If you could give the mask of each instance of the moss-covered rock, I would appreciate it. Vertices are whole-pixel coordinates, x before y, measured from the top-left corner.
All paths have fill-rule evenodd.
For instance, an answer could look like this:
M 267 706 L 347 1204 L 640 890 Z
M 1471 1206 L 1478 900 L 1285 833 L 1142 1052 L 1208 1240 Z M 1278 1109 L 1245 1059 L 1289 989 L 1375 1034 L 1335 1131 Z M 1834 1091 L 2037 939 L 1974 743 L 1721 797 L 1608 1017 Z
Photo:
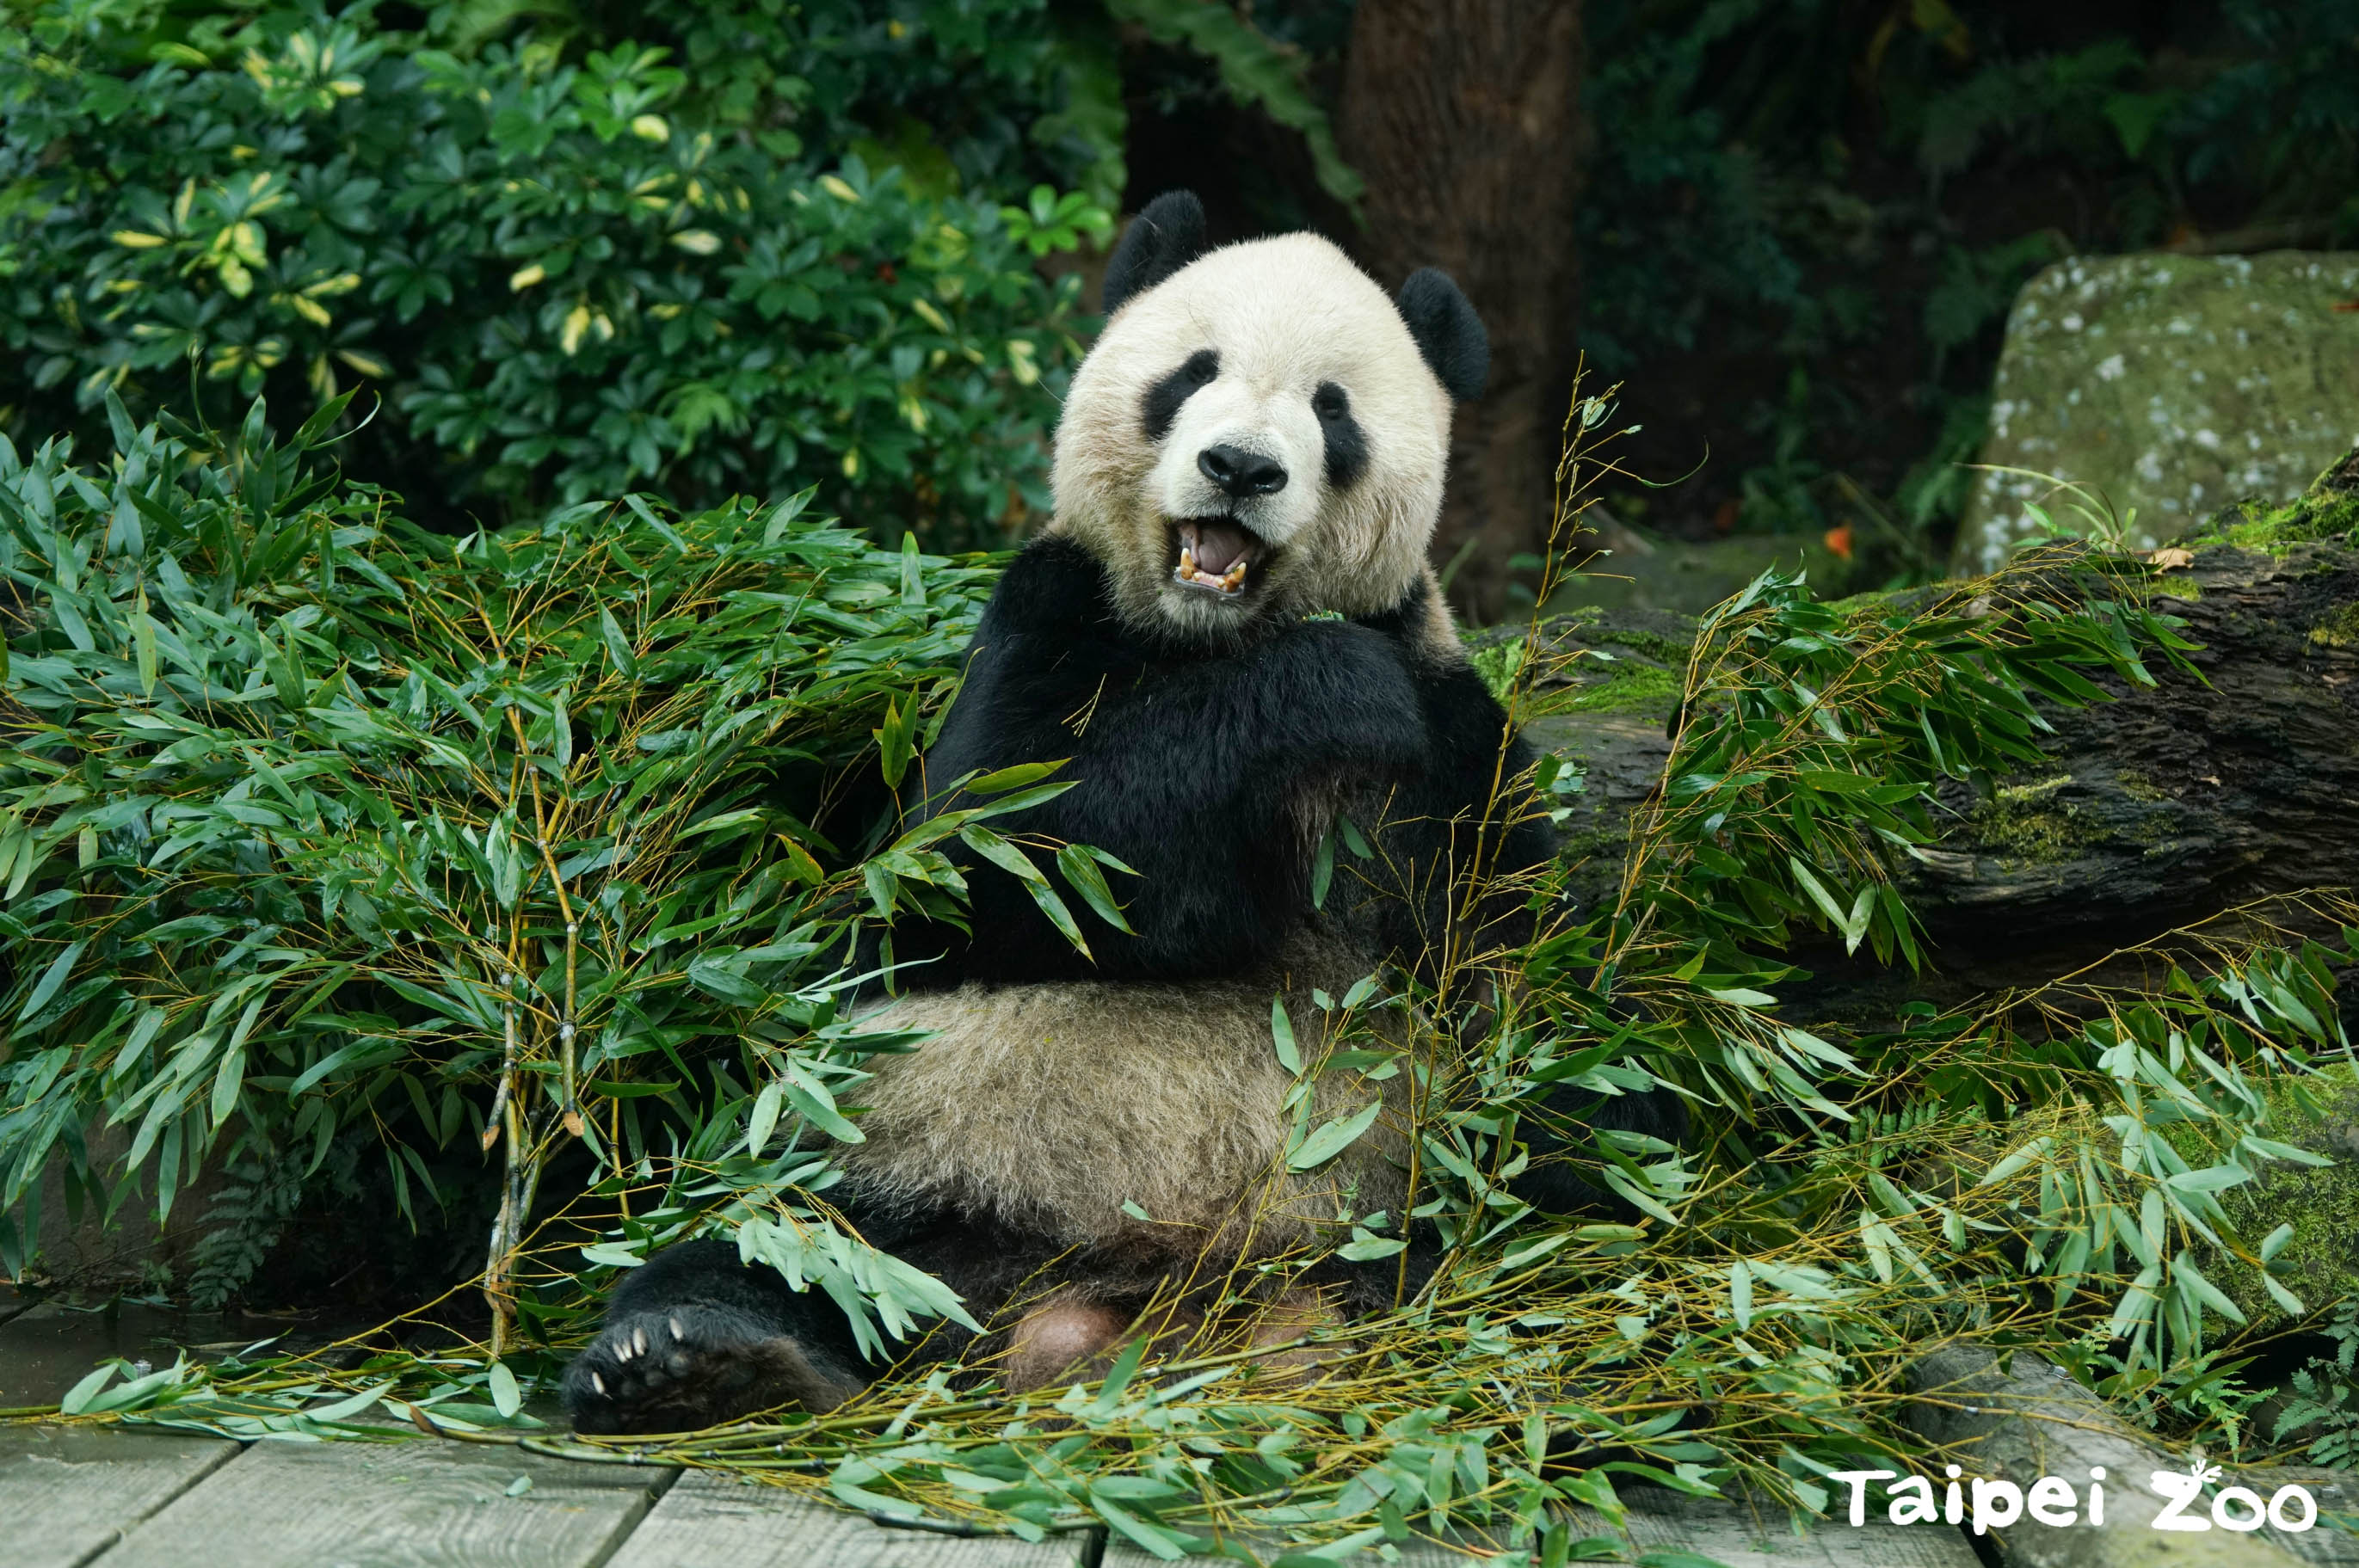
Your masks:
M 2257 551 L 2280 559 L 2308 546 L 2323 544 L 2359 547 L 2359 449 L 2353 450 L 2325 472 L 2301 495 L 2280 504 L 2248 499 L 2222 509 L 2187 539 L 2190 548 L 2202 549 L 2217 546 Z
M 1542 633 L 1549 651 L 1547 669 L 1537 683 L 1538 712 L 1544 714 L 1625 714 L 1663 720 L 1677 708 L 1698 625 L 1693 617 L 1669 611 L 1584 605 L 1549 617 Z
M 1983 462 L 2072 481 L 2102 492 L 2120 515 L 2136 512 L 2127 542 L 2143 549 L 2180 536 L 2222 505 L 2250 496 L 2271 507 L 2290 500 L 2359 439 L 2359 314 L 2335 308 L 2359 297 L 2359 254 L 2288 252 L 2246 257 L 2148 255 L 2074 258 L 2045 269 L 2024 288 L 2008 320 Z M 2013 542 L 2036 526 L 2025 507 L 2040 504 L 2060 524 L 2072 522 L 2066 497 L 2049 497 L 2049 483 L 2030 474 L 1983 471 L 1969 504 L 1953 564 L 1965 575 L 1998 566 Z
M 1959 1002 L 1990 990 L 2040 984 L 2114 952 L 2271 894 L 2359 885 L 2359 545 L 2346 521 L 2359 503 L 2359 450 L 2292 503 L 2227 508 L 2180 555 L 2154 563 L 2140 581 L 2154 609 L 2182 622 L 2195 672 L 2149 659 L 2153 688 L 2111 686 L 2122 700 L 2049 714 L 2056 729 L 2039 738 L 2046 759 L 1998 779 L 1942 782 L 1933 818 L 1940 840 L 1896 864 L 1897 881 L 1931 944 L 1925 971 L 1896 974 L 1802 936 L 1797 960 L 1815 973 L 1780 990 L 1799 1016 L 1884 1028 L 1903 1001 Z M 1700 622 L 1670 611 L 1582 607 L 1546 622 L 1549 657 L 1526 730 L 1532 742 L 1579 764 L 1583 787 L 1558 799 L 1575 897 L 1594 908 L 1617 894 L 1631 823 L 1656 792 L 1670 747 L 1666 731 Z M 1863 595 L 1842 605 L 1909 611 L 1946 590 L 1926 588 Z M 2359 988 L 2353 990 L 2348 1022 L 2359 1031 Z
M 1566 582 L 1546 608 L 1551 615 L 1578 607 L 1700 614 L 1740 591 L 1765 569 L 1804 573 L 1821 592 L 1843 593 L 1853 575 L 1851 563 L 1832 551 L 1817 535 L 1739 535 L 1698 542 L 1662 538 L 1618 523 L 1610 523 L 1590 539 L 1604 550 L 1585 571 Z
M 2280 1224 L 2291 1223 L 2295 1236 L 2275 1260 L 2274 1274 L 2313 1313 L 2359 1296 L 2359 1072 L 2337 1063 L 2315 1077 L 2263 1079 L 2259 1087 L 2270 1105 L 2273 1137 L 2336 1160 L 2330 1167 L 2309 1167 L 2284 1162 L 2265 1166 L 2255 1181 L 2223 1194 L 2223 1206 L 2240 1232 L 2256 1244 Z M 2248 1266 L 2223 1259 L 2206 1273 L 2256 1325 L 2282 1317 Z
M 2070 860 L 2075 848 L 2096 835 L 2084 810 L 2060 795 L 2075 781 L 2069 773 L 2022 783 L 2000 785 L 1990 799 L 1974 807 L 1967 825 L 1973 837 L 1995 853 L 2035 864 L 2054 864 Z

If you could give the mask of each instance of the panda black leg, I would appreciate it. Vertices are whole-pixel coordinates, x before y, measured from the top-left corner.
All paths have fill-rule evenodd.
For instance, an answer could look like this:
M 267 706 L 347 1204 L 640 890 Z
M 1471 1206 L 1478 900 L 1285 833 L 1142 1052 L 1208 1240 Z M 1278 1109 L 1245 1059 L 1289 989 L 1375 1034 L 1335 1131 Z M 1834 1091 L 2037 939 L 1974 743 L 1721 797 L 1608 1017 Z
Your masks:
M 694 1431 L 783 1406 L 824 1412 L 864 1391 L 881 1369 L 864 1360 L 839 1306 L 821 1291 L 794 1292 L 773 1269 L 743 1265 L 734 1244 L 707 1238 L 673 1246 L 622 1278 L 610 1300 L 604 1330 L 569 1367 L 561 1393 L 578 1431 L 593 1434 Z M 909 1212 L 890 1201 L 866 1201 L 848 1189 L 839 1189 L 838 1206 L 871 1243 L 940 1278 L 978 1318 L 988 1320 L 1065 1250 L 1058 1243 L 999 1223 L 943 1209 Z M 948 1323 L 936 1325 L 911 1354 L 928 1362 L 959 1355 L 973 1342 L 972 1332 Z
M 1301 1275 L 1301 1284 L 1327 1291 L 1347 1319 L 1386 1312 L 1412 1301 L 1423 1291 L 1438 1268 L 1443 1253 L 1439 1232 L 1430 1220 L 1412 1220 L 1407 1233 L 1405 1252 L 1368 1260 L 1351 1261 L 1329 1253 Z
M 1525 1118 L 1521 1131 L 1532 1156 L 1528 1169 L 1508 1184 L 1514 1194 L 1544 1213 L 1603 1215 L 1625 1222 L 1637 1217 L 1636 1211 L 1622 1197 L 1584 1179 L 1566 1154 L 1585 1149 L 1588 1141 L 1580 1136 L 1582 1129 L 1637 1132 L 1678 1146 L 1685 1139 L 1689 1125 L 1684 1103 L 1678 1095 L 1662 1088 L 1603 1097 L 1568 1086 L 1559 1086 L 1544 1098 L 1540 1116 Z
M 568 1368 L 562 1395 L 577 1431 L 589 1433 L 660 1433 L 700 1429 L 784 1405 L 825 1411 L 859 1393 L 871 1380 L 836 1304 L 821 1292 L 796 1292 L 772 1270 L 745 1266 L 732 1244 L 709 1238 L 671 1247 L 624 1278 L 610 1301 L 604 1330 Z

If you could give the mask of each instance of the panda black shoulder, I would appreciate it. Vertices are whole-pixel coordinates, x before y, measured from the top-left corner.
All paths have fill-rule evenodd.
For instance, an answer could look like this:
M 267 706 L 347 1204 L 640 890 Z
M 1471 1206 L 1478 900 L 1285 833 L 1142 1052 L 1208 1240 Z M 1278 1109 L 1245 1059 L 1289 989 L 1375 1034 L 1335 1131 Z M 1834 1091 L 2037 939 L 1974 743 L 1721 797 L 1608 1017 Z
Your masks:
M 1104 566 L 1079 542 L 1063 535 L 1050 534 L 1038 537 L 1026 546 L 1000 579 L 986 613 L 986 620 L 1020 627 L 1077 624 L 1107 619 L 1111 613 L 1109 581 Z
M 1417 665 L 1436 674 L 1468 665 L 1469 661 L 1438 599 L 1430 574 L 1421 573 L 1414 579 L 1402 599 L 1391 609 L 1358 618 L 1361 623 L 1392 639 Z

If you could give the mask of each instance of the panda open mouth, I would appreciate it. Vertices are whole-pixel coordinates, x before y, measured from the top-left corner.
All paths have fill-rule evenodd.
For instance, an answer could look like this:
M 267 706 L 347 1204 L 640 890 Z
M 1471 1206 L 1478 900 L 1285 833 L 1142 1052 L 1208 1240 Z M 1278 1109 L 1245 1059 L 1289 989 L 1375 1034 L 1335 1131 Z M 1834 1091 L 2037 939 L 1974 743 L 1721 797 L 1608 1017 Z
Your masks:
M 1172 574 L 1175 582 L 1229 600 L 1245 593 L 1250 575 L 1263 551 L 1262 542 L 1234 519 L 1222 517 L 1183 519 L 1173 524 L 1178 559 Z

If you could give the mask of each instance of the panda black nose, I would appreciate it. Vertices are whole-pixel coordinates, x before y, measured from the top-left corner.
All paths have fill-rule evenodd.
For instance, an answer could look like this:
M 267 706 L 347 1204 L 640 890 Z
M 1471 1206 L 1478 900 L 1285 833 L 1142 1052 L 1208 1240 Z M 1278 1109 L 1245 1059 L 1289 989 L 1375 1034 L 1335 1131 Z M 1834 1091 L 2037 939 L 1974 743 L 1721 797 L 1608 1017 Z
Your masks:
M 1227 494 L 1241 499 L 1280 492 L 1288 482 L 1287 470 L 1272 459 L 1226 444 L 1209 447 L 1199 453 L 1198 465 L 1201 472 Z

